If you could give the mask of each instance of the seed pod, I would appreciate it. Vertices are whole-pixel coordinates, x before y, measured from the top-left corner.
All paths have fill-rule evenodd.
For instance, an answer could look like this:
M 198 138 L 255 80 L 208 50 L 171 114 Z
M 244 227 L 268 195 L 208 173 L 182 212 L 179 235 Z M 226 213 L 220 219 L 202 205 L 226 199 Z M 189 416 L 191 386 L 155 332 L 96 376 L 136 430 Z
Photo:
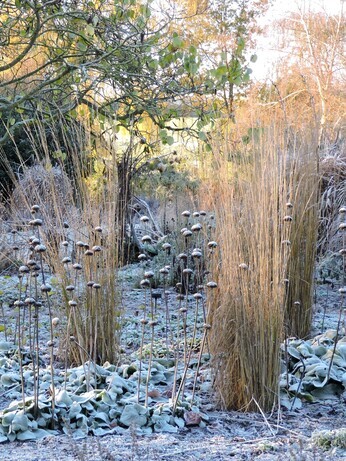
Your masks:
M 17 300 L 14 302 L 14 306 L 17 307 L 23 307 L 25 304 L 23 301 Z
M 197 218 L 198 217 L 200 216 L 200 213 L 198 212 L 193 212 L 193 217 Z
M 163 244 L 162 247 L 163 250 L 168 251 L 171 249 L 171 244 L 170 244 L 166 242 L 166 243 Z
M 180 260 L 187 260 L 188 258 L 187 254 L 185 253 L 181 253 L 176 257 Z
M 181 234 L 185 234 L 183 233 L 186 232 L 188 229 L 185 227 L 181 229 L 180 232 Z
M 206 323 L 204 325 L 203 323 L 203 328 L 207 330 L 210 330 L 211 329 L 211 325 Z
M 342 222 L 344 223 L 340 223 L 339 226 L 339 230 L 346 230 L 346 222 Z
M 342 287 L 338 290 L 340 294 L 346 294 L 346 287 Z
M 176 288 L 179 290 L 181 290 L 182 286 L 183 286 L 181 282 L 177 282 L 179 283 L 176 283 Z
M 62 263 L 65 264 L 67 264 L 71 262 L 71 258 L 69 257 L 65 257 L 62 259 Z
M 96 283 L 93 281 L 88 281 L 87 283 L 87 287 L 94 287 L 92 286 Z
M 291 202 L 287 202 L 286 205 L 286 206 L 288 209 L 292 209 L 293 208 L 293 204 Z
M 138 255 L 138 259 L 139 261 L 143 261 L 147 260 L 147 255 L 146 255 L 143 253 L 142 253 Z
M 295 301 L 294 304 L 297 308 L 298 307 L 301 305 L 301 302 L 299 301 Z
M 32 245 L 35 246 L 40 244 L 40 240 L 37 238 L 33 238 L 31 242 Z
M 144 278 L 149 279 L 153 278 L 155 274 L 154 273 L 153 271 L 148 271 L 144 272 Z
M 84 243 L 83 247 L 87 250 L 91 247 L 90 246 L 88 243 Z
M 193 233 L 189 230 L 186 230 L 183 234 L 184 237 L 187 238 L 191 236 L 192 234 Z
M 75 286 L 73 285 L 67 285 L 65 289 L 67 289 L 65 290 L 71 292 L 75 290 Z
M 61 320 L 57 317 L 56 317 L 52 319 L 52 327 L 55 328 L 59 325 L 60 321 Z
M 346 206 L 345 208 L 344 206 L 340 208 L 339 211 L 340 214 L 345 214 L 346 212 Z
M 194 232 L 198 232 L 202 229 L 202 225 L 199 223 L 197 223 L 195 224 L 191 227 L 192 232 L 193 231 Z
M 40 288 L 41 288 L 41 291 L 47 293 L 51 291 L 52 289 L 52 287 L 48 284 L 42 284 Z
M 24 301 L 24 303 L 30 305 L 34 305 L 35 303 L 35 299 L 31 297 L 27 297 Z
M 92 287 L 93 288 L 97 290 L 101 288 L 101 285 L 98 283 L 94 283 Z
M 150 287 L 150 283 L 148 279 L 143 279 L 142 281 L 141 279 L 140 286 L 143 287 Z
M 143 243 L 150 243 L 152 242 L 152 238 L 148 235 L 144 235 L 141 240 L 142 240 Z
M 82 265 L 78 263 L 76 263 L 72 265 L 73 269 L 77 270 L 75 271 L 82 270 Z
M 211 242 L 208 242 L 208 248 L 216 248 L 218 246 L 217 242 L 213 241 L 209 241 Z
M 201 259 L 200 258 L 202 257 L 202 253 L 199 251 L 195 249 L 191 254 L 193 258 Z
M 18 272 L 23 274 L 25 273 L 29 273 L 29 271 L 30 271 L 28 266 L 27 265 L 24 265 L 20 266 L 18 270 L 20 271 Z
M 62 241 L 62 245 L 65 247 L 69 246 L 68 245 L 68 241 L 64 240 L 66 241 Z
M 182 294 L 177 294 L 176 297 L 177 300 L 180 301 L 185 299 L 185 296 Z
M 203 298 L 203 295 L 200 293 L 197 293 L 193 294 L 193 297 L 197 300 L 199 300 Z
M 47 343 L 47 347 L 54 347 L 55 344 L 54 341 L 48 341 Z
M 72 300 L 68 301 L 69 306 L 71 307 L 75 307 L 77 306 L 77 302 L 75 300 Z
M 165 275 L 169 274 L 169 270 L 165 269 L 167 268 L 163 268 L 159 270 L 159 273 Z
M 19 246 L 18 245 L 14 245 L 12 248 L 13 251 L 18 251 L 19 250 Z
M 30 225 L 35 227 L 42 226 L 43 222 L 41 219 L 34 219 L 30 221 L 29 222 Z
M 238 267 L 243 270 L 248 270 L 249 268 L 247 264 L 245 263 L 240 263 Z
M 84 248 L 84 242 L 80 241 L 77 241 L 76 244 L 77 247 Z
M 208 282 L 206 286 L 211 289 L 214 289 L 218 287 L 216 286 L 218 286 L 216 282 L 212 281 Z
M 35 213 L 39 211 L 40 209 L 39 205 L 35 204 L 33 206 L 32 204 L 31 211 Z
M 92 247 L 92 251 L 95 252 L 101 252 L 102 250 L 102 248 L 100 246 L 96 245 Z
M 187 277 L 193 274 L 193 270 L 189 268 L 187 268 L 183 270 L 183 274 L 187 276 Z
M 291 244 L 290 240 L 284 240 L 280 243 L 283 245 L 290 246 Z
M 182 215 L 182 216 L 189 218 L 187 217 L 190 217 L 191 214 L 190 211 L 186 210 L 181 213 Z
M 205 289 L 204 285 L 198 285 L 197 288 L 197 290 L 202 291 L 204 291 L 204 287 Z
M 46 252 L 47 249 L 45 245 L 41 244 L 35 246 L 35 251 L 38 253 L 42 253 Z
M 148 324 L 148 320 L 146 319 L 141 319 L 141 321 L 140 322 L 144 325 Z
M 186 313 L 187 312 L 187 308 L 185 307 L 183 307 L 178 310 L 182 313 Z
M 292 222 L 293 218 L 291 217 L 293 216 L 288 215 L 284 216 L 283 221 L 286 222 Z
M 71 342 L 75 342 L 75 337 L 74 336 L 70 336 L 70 338 L 69 338 Z
M 153 320 L 149 322 L 149 325 L 152 327 L 156 326 L 158 323 L 158 321 L 157 320 Z
M 148 220 L 150 220 L 148 216 L 142 216 L 140 219 L 140 221 L 145 223 L 148 222 L 150 221 Z
M 98 226 L 96 226 L 95 229 L 95 231 L 101 233 L 102 231 L 102 227 Z
M 346 248 L 341 249 L 339 250 L 339 254 L 344 255 L 346 254 Z
M 206 216 L 207 212 L 206 214 L 206 211 L 202 210 L 199 212 L 200 216 L 204 216 L 202 217 Z
M 87 256 L 93 256 L 94 255 L 93 251 L 88 249 L 88 250 L 85 251 L 84 255 Z

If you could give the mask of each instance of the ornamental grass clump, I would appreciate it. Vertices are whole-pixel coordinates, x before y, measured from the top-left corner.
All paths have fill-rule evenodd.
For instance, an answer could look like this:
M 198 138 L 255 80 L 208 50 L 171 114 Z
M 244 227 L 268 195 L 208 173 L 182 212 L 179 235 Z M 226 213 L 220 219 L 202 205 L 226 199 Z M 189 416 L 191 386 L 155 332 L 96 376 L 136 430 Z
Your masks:
M 227 146 L 223 149 L 215 149 L 218 182 L 211 184 L 208 199 L 214 201 L 206 204 L 215 208 L 217 216 L 215 234 L 221 249 L 221 259 L 214 262 L 214 277 L 218 287 L 209 292 L 212 296 L 206 324 L 211 328 L 207 335 L 213 360 L 215 387 L 222 408 L 257 411 L 261 409 L 270 410 L 278 400 L 278 382 L 280 371 L 280 344 L 289 330 L 288 319 L 296 325 L 304 322 L 302 327 L 306 332 L 311 318 L 311 304 L 297 308 L 295 301 L 304 302 L 303 291 L 307 289 L 310 296 L 314 250 L 312 245 L 316 243 L 316 190 L 311 183 L 317 179 L 312 174 L 309 157 L 303 160 L 305 152 L 288 152 L 282 146 L 279 133 L 269 127 L 267 132 L 252 144 L 251 162 L 248 156 L 230 161 L 219 152 L 227 151 Z M 302 255 L 299 263 L 292 258 L 292 252 L 301 251 Z M 312 253 L 312 259 L 308 259 L 310 249 Z M 292 314 L 290 302 L 295 310 Z

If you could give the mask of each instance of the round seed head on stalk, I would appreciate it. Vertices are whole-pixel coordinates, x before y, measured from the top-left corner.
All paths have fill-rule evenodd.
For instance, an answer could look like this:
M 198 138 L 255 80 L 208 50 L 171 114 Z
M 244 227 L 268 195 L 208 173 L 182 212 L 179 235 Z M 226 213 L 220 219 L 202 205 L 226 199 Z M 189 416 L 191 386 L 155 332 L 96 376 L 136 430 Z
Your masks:
M 338 290 L 340 294 L 346 294 L 346 287 L 342 287 Z
M 164 275 L 164 276 L 169 274 L 169 270 L 165 267 L 159 270 L 160 275 L 161 274 Z
M 192 232 L 193 231 L 194 232 L 198 232 L 202 230 L 202 225 L 199 223 L 197 223 L 195 224 L 191 227 Z
M 248 270 L 249 268 L 247 264 L 245 263 L 240 263 L 238 267 L 243 270 Z
M 339 214 L 345 214 L 346 212 L 346 207 L 344 206 L 342 206 L 339 210 Z
M 284 215 L 283 221 L 286 222 L 292 222 L 293 220 L 292 216 L 288 215 L 286 215 L 285 217 Z
M 197 288 L 198 291 L 204 291 L 204 287 L 205 289 L 204 285 L 198 285 Z
M 153 271 L 145 271 L 144 274 L 144 278 L 149 279 L 153 278 L 155 274 L 154 273 Z
M 56 317 L 52 319 L 52 327 L 55 328 L 59 325 L 60 321 L 61 320 L 57 317 Z
M 102 233 L 103 230 L 101 226 L 96 226 L 94 230 L 97 232 Z
M 91 246 L 87 243 L 84 243 L 84 249 L 88 250 L 90 247 Z
M 193 216 L 194 218 L 198 218 L 200 215 L 200 213 L 198 212 L 193 212 Z
M 140 286 L 145 288 L 150 287 L 150 283 L 148 279 L 144 279 L 140 281 Z
M 45 245 L 41 244 L 35 246 L 35 251 L 38 253 L 43 253 L 47 251 L 47 249 Z
M 188 229 L 185 227 L 181 229 L 180 232 L 181 234 L 185 234 L 183 233 L 186 232 Z
M 36 266 L 32 268 L 33 272 L 31 273 L 31 277 L 39 277 L 39 270 L 40 270 L 39 266 L 36 265 Z
M 35 246 L 40 244 L 40 240 L 39 239 L 35 237 L 35 238 L 32 239 L 31 242 L 32 245 Z
M 282 280 L 282 283 L 286 285 L 289 285 L 289 281 L 290 283 L 289 279 L 286 278 Z
M 40 301 L 36 301 L 35 304 L 36 308 L 37 306 L 38 308 L 43 306 L 42 302 Z
M 183 270 L 183 274 L 188 277 L 193 274 L 193 270 L 191 268 L 187 268 Z
M 82 269 L 82 265 L 78 263 L 74 263 L 72 266 L 74 270 L 75 269 L 77 271 L 83 270 Z
M 142 240 L 143 243 L 150 243 L 152 242 L 152 238 L 148 235 L 144 235 L 141 240 Z
M 157 320 L 153 320 L 149 322 L 149 325 L 152 327 L 156 326 L 158 323 L 158 321 Z
M 142 253 L 138 255 L 138 259 L 139 261 L 143 261 L 147 260 L 147 255 L 143 253 Z
M 346 222 L 342 222 L 344 223 L 340 223 L 339 226 L 339 230 L 346 230 Z
M 301 302 L 299 301 L 295 301 L 294 304 L 294 306 L 299 307 L 301 304 Z
M 65 257 L 62 259 L 62 263 L 65 264 L 71 263 L 71 258 L 69 257 Z
M 71 292 L 75 290 L 75 286 L 73 285 L 67 285 L 65 289 L 67 290 L 65 291 Z
M 179 283 L 176 283 L 176 286 L 177 290 L 181 291 L 179 290 L 181 290 L 183 286 L 181 282 L 177 282 Z
M 188 258 L 187 254 L 185 253 L 180 253 L 177 258 L 179 260 L 187 260 Z
M 291 244 L 290 240 L 284 240 L 280 243 L 283 245 L 290 246 Z
M 150 220 L 149 217 L 144 215 L 145 216 L 141 216 L 140 221 L 144 223 L 150 222 L 148 221 Z
M 143 319 L 140 320 L 140 321 L 143 325 L 147 325 L 148 324 L 148 320 L 143 318 Z
M 12 248 L 13 251 L 18 251 L 19 250 L 19 246 L 18 245 L 14 245 Z
M 287 202 L 286 204 L 286 208 L 291 209 L 293 208 L 293 204 L 291 202 Z
M 170 271 L 171 270 L 171 266 L 170 265 L 166 265 L 165 268 L 166 269 L 168 270 L 166 271 Z
M 91 280 L 92 281 L 88 281 L 87 283 L 87 287 L 94 287 L 92 286 L 96 283 L 95 282 Z
M 41 219 L 35 218 L 37 219 L 30 220 L 29 223 L 31 226 L 36 227 L 42 226 L 43 222 Z
M 31 211 L 33 213 L 35 213 L 39 211 L 40 210 L 40 206 L 36 204 L 34 204 L 33 206 L 32 204 Z
M 63 222 L 63 226 L 66 230 L 67 229 L 70 227 L 68 223 L 65 221 Z
M 203 328 L 206 330 L 210 330 L 211 329 L 211 325 L 206 323 L 204 325 L 203 323 Z
M 185 298 L 186 297 L 182 294 L 177 294 L 176 297 L 177 300 L 180 301 L 184 300 Z
M 77 306 L 77 302 L 75 300 L 72 300 L 68 301 L 69 306 L 71 307 L 75 307 Z
M 42 284 L 40 288 L 42 292 L 47 293 L 49 293 L 52 289 L 52 287 L 48 284 Z
M 94 283 L 92 287 L 93 289 L 98 290 L 102 287 L 101 286 L 99 283 Z
M 216 241 L 211 241 L 209 242 L 208 243 L 208 248 L 213 249 L 217 247 L 218 245 Z
M 346 248 L 343 248 L 339 250 L 339 254 L 342 255 L 346 255 Z
M 76 244 L 76 246 L 80 248 L 84 248 L 84 242 L 81 241 L 77 241 Z
M 187 308 L 186 307 L 182 307 L 178 310 L 182 313 L 186 313 L 187 312 Z
M 195 248 L 191 254 L 193 258 L 199 259 L 203 256 L 202 255 L 201 251 L 200 251 L 196 249 Z
M 193 297 L 197 300 L 199 300 L 203 298 L 203 295 L 200 293 L 197 293 L 193 294 Z
M 207 215 L 207 214 L 205 210 L 201 210 L 199 213 L 201 217 L 202 216 L 203 217 Z
M 92 251 L 96 253 L 99 252 L 103 251 L 102 250 L 101 246 L 96 245 L 92 247 Z
M 15 235 L 17 232 L 15 229 L 12 229 L 11 232 L 11 234 Z
M 192 231 L 190 230 L 186 230 L 183 234 L 184 237 L 187 238 L 191 236 L 192 236 Z
M 69 245 L 68 241 L 64 240 L 63 242 L 62 240 L 62 246 L 67 247 Z
M 55 346 L 55 342 L 53 341 L 48 341 L 47 343 L 47 347 L 54 347 Z
M 211 281 L 206 284 L 207 288 L 213 289 L 217 288 L 218 285 L 217 284 L 215 281 Z
M 183 217 L 189 218 L 191 216 L 191 212 L 187 210 L 186 210 L 181 213 Z
M 25 304 L 30 305 L 34 305 L 35 303 L 35 299 L 31 297 L 27 297 L 24 301 Z
M 94 252 L 93 251 L 88 249 L 88 250 L 85 251 L 84 255 L 87 256 L 93 256 L 94 254 Z
M 27 265 L 23 265 L 19 267 L 19 270 L 18 268 L 19 273 L 23 274 L 25 273 L 29 273 L 30 271 L 29 267 Z
M 20 307 L 19 308 L 24 306 L 25 304 L 23 301 L 17 300 L 14 302 L 14 306 L 16 307 Z
M 170 244 L 167 242 L 163 244 L 162 247 L 163 250 L 169 252 L 167 251 L 171 250 L 171 244 Z
M 216 219 L 214 218 L 216 217 L 212 214 L 208 217 L 212 220 Z
M 75 342 L 76 338 L 75 340 L 75 336 L 70 336 L 70 338 L 69 338 L 71 342 Z

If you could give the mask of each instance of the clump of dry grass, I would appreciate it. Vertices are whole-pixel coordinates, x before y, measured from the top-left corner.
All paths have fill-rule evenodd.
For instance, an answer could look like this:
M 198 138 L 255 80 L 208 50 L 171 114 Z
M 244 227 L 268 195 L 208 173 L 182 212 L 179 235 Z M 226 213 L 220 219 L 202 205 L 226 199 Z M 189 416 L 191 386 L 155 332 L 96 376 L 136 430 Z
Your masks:
M 316 212 L 306 215 L 307 210 L 311 210 L 315 197 L 309 189 L 311 182 L 304 183 L 305 177 L 297 166 L 298 154 L 288 154 L 276 140 L 280 134 L 269 128 L 267 133 L 254 143 L 252 158 L 230 162 L 225 160 L 229 155 L 223 157 L 214 155 L 218 181 L 210 190 L 217 213 L 216 232 L 222 255 L 218 273 L 218 293 L 213 295 L 209 316 L 212 327 L 210 334 L 210 346 L 214 359 L 215 385 L 222 407 L 245 410 L 271 409 L 277 400 L 277 390 L 280 367 L 280 344 L 285 334 L 285 324 L 292 321 L 295 312 L 285 310 L 288 300 L 297 300 L 306 287 L 301 277 L 312 277 L 313 259 L 306 259 L 316 234 L 308 235 Z M 304 321 L 304 329 L 311 317 L 311 305 L 304 307 L 309 313 L 308 317 L 294 319 L 295 325 Z M 303 246 L 305 250 L 299 262 L 291 251 L 301 251 Z M 305 214 L 297 216 L 293 207 Z M 311 237 L 311 241 L 299 241 L 303 238 Z M 218 152 L 227 150 L 224 145 Z M 296 189 L 296 185 L 301 185 L 301 189 Z

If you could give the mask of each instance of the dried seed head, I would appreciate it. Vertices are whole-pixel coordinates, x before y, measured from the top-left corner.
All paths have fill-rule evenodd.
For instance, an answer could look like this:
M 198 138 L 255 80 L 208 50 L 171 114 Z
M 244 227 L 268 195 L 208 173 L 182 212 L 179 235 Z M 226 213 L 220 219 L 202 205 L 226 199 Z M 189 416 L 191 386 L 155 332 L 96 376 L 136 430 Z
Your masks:
M 84 242 L 81 241 L 77 241 L 76 244 L 76 246 L 80 248 L 84 248 Z
M 84 255 L 87 256 L 93 256 L 94 255 L 93 251 L 88 249 L 88 250 L 85 251 Z
M 157 320 L 153 320 L 149 322 L 149 325 L 152 327 L 156 326 L 158 323 L 158 321 Z
M 180 253 L 177 258 L 179 259 L 177 260 L 187 260 L 188 257 L 186 253 Z
M 62 246 L 67 247 L 69 245 L 68 241 L 64 240 L 66 241 L 62 241 Z
M 290 240 L 284 240 L 280 243 L 283 245 L 290 246 L 291 244 Z
M 338 290 L 340 294 L 346 294 L 346 287 L 342 287 Z
M 214 289 L 218 287 L 216 286 L 218 286 L 216 282 L 212 281 L 211 281 L 207 283 L 206 286 L 211 289 Z
M 217 247 L 218 245 L 216 241 L 212 241 L 208 242 L 208 248 L 211 248 L 212 249 Z
M 47 347 L 54 347 L 55 344 L 54 341 L 48 341 L 47 343 Z
M 42 284 L 41 287 L 40 286 L 42 292 L 49 293 L 52 289 L 52 287 L 48 284 Z
M 187 268 L 183 270 L 183 274 L 187 276 L 188 277 L 193 274 L 193 270 L 189 268 Z
M 47 251 L 47 249 L 45 245 L 41 244 L 35 246 L 35 251 L 38 253 L 43 253 Z
M 162 247 L 163 250 L 168 251 L 171 249 L 171 244 L 170 244 L 166 242 L 166 243 L 163 244 Z
M 203 328 L 207 330 L 210 330 L 211 329 L 211 325 L 206 323 L 204 325 L 203 323 Z
M 194 217 L 196 218 L 200 216 L 200 213 L 198 212 L 194 212 L 193 214 L 193 218 Z
M 100 246 L 96 245 L 92 247 L 92 251 L 95 252 L 101 252 L 102 250 L 102 248 Z
M 35 299 L 31 297 L 27 297 L 24 301 L 24 303 L 30 305 L 34 305 L 35 303 Z
M 29 273 L 30 270 L 28 266 L 27 265 L 23 265 L 21 266 L 20 266 L 18 270 L 20 271 L 18 272 L 22 274 L 26 273 Z
M 14 302 L 14 306 L 17 307 L 23 307 L 25 304 L 23 301 L 17 300 Z
M 150 221 L 148 220 L 150 220 L 148 216 L 142 216 L 140 219 L 140 221 L 145 223 L 148 222 Z
M 14 245 L 12 248 L 13 251 L 18 251 L 19 250 L 19 246 L 18 245 Z
M 144 274 L 144 278 L 149 279 L 153 278 L 155 274 L 154 273 L 153 271 L 145 271 Z
M 200 251 L 196 249 L 195 248 L 191 254 L 193 258 L 195 258 L 199 259 L 203 256 L 202 255 L 201 251 Z
M 82 265 L 78 263 L 74 263 L 72 266 L 74 270 L 75 269 L 77 271 L 82 270 Z
M 40 244 L 40 240 L 37 238 L 33 238 L 31 242 L 32 245 L 35 246 Z
M 150 243 L 152 242 L 152 238 L 148 235 L 144 235 L 141 240 L 142 240 L 143 243 Z
M 74 336 L 70 336 L 70 338 L 69 338 L 71 342 L 75 342 L 75 337 Z
M 185 307 L 183 307 L 178 310 L 182 313 L 186 313 L 187 312 L 187 308 Z
M 191 236 L 192 235 L 192 231 L 188 230 L 186 230 L 183 234 L 184 237 L 187 238 Z
M 61 320 L 57 317 L 56 317 L 52 319 L 52 327 L 55 328 L 59 325 L 60 321 Z
M 152 293 L 152 298 L 155 299 L 160 299 L 162 298 L 162 294 L 159 292 L 156 291 Z
M 150 283 L 148 279 L 143 279 L 142 281 L 141 279 L 140 286 L 145 288 L 147 287 L 150 287 Z
M 207 212 L 206 214 L 206 211 L 202 210 L 199 212 L 200 216 L 206 216 Z
M 63 222 L 63 226 L 66 230 L 67 229 L 70 227 L 68 223 L 65 221 Z
M 141 319 L 141 323 L 144 325 L 148 324 L 148 320 L 146 319 Z
M 77 306 L 77 302 L 75 300 L 72 300 L 68 301 L 69 306 L 71 307 L 75 307 Z
M 176 283 L 176 287 L 179 291 L 181 289 L 183 285 L 181 284 L 183 283 L 180 282 Z
M 96 283 L 95 282 L 91 280 L 92 281 L 88 281 L 87 283 L 87 287 L 94 287 L 92 286 Z
M 88 250 L 90 247 L 91 246 L 87 243 L 83 243 L 85 244 L 83 245 L 86 250 Z
M 165 275 L 169 274 L 169 270 L 166 269 L 166 267 L 161 269 L 160 268 L 159 273 Z
M 177 296 L 176 294 L 176 299 L 179 301 L 184 300 L 185 296 L 182 294 L 178 294 Z
M 143 261 L 147 260 L 147 255 L 146 255 L 143 253 L 142 253 L 138 255 L 138 259 L 139 261 Z
M 193 295 L 193 296 L 197 301 L 203 298 L 203 295 L 200 293 L 196 293 L 194 294 Z
M 344 206 L 340 208 L 339 211 L 340 214 L 345 214 L 346 212 L 346 207 Z
M 248 270 L 249 268 L 247 264 L 245 263 L 240 263 L 238 267 L 243 270 Z
M 301 304 L 301 302 L 299 301 L 295 301 L 294 304 L 294 306 L 299 307 Z
M 193 231 L 194 232 L 198 232 L 202 229 L 202 225 L 199 223 L 197 223 L 195 224 L 191 227 L 192 232 Z
M 75 286 L 73 285 L 67 285 L 65 289 L 67 289 L 65 290 L 71 292 L 75 290 Z
M 188 229 L 185 227 L 181 229 L 180 232 L 181 234 L 185 234 L 183 233 L 186 232 Z
M 342 222 L 344 223 L 340 223 L 339 226 L 339 230 L 346 230 L 346 222 Z
M 38 219 L 34 219 L 30 221 L 29 222 L 30 225 L 35 227 L 42 226 L 43 222 L 42 220 L 37 218 Z
M 101 233 L 102 231 L 102 227 L 100 226 L 96 226 L 94 230 L 97 232 Z
M 286 205 L 286 206 L 288 209 L 292 209 L 293 208 L 293 204 L 291 202 L 287 202 Z
M 35 204 L 33 206 L 32 204 L 31 210 L 34 214 L 35 213 L 39 211 L 40 209 L 39 205 Z
M 101 285 L 98 283 L 94 283 L 92 287 L 92 288 L 97 290 L 101 288 Z
M 189 218 L 187 217 L 190 217 L 191 214 L 190 211 L 186 210 L 181 213 L 182 215 L 182 216 Z
M 69 257 L 65 257 L 62 259 L 62 263 L 65 264 L 67 264 L 71 262 L 71 258 Z
M 289 279 L 286 278 L 282 280 L 282 283 L 286 285 L 290 284 L 289 283 Z
M 346 248 L 341 249 L 339 250 L 339 254 L 344 255 L 346 255 Z
M 286 222 L 292 222 L 293 218 L 291 217 L 293 216 L 288 215 L 284 216 L 283 221 Z

